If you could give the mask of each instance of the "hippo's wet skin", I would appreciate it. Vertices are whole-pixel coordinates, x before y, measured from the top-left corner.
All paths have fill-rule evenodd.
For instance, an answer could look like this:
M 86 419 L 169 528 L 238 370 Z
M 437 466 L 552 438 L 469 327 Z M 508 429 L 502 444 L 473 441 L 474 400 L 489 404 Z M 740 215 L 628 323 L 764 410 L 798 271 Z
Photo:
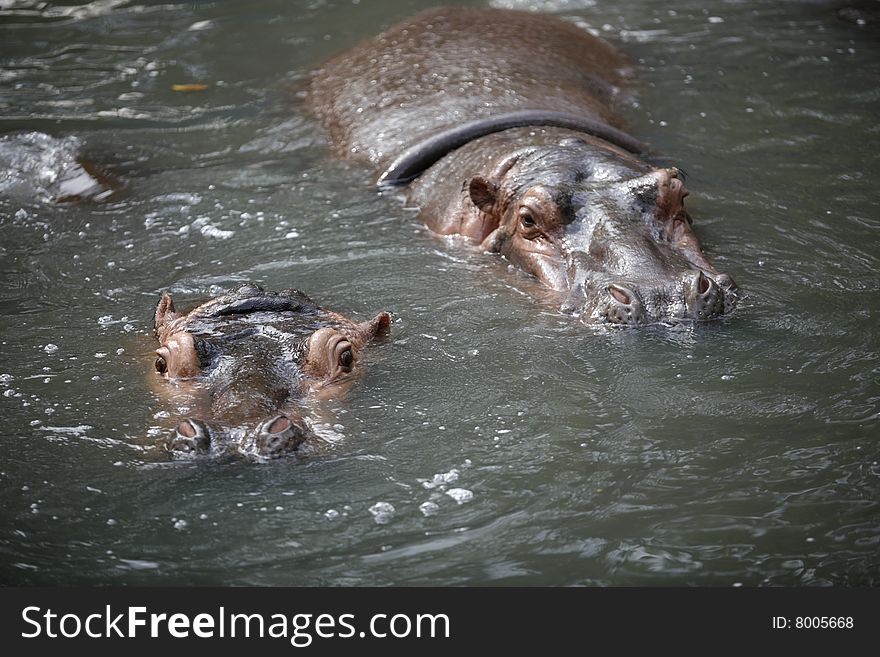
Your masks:
M 688 193 L 677 168 L 651 168 L 638 155 L 645 147 L 622 131 L 610 103 L 625 80 L 626 59 L 608 44 L 569 23 L 548 16 L 512 11 L 455 7 L 427 11 L 334 58 L 312 76 L 308 97 L 310 106 L 323 123 L 338 154 L 374 165 L 382 185 L 406 185 L 407 201 L 434 232 L 462 236 L 488 252 L 499 253 L 561 294 L 561 308 L 589 322 L 629 325 L 717 318 L 732 311 L 738 298 L 732 277 L 718 271 L 702 252 L 683 204 Z
M 171 452 L 198 453 L 232 446 L 251 454 L 269 458 L 294 451 L 312 435 L 297 406 L 309 396 L 340 393 L 359 368 L 364 349 L 373 337 L 386 333 L 391 317 L 382 312 L 369 322 L 358 323 L 319 307 L 303 293 L 291 289 L 268 293 L 258 286 L 247 283 L 182 314 L 177 313 L 170 294 L 163 294 L 155 312 L 155 333 L 160 345 L 156 351 L 155 368 L 158 375 L 181 386 L 192 386 L 205 394 L 206 417 L 183 419 L 165 444 Z

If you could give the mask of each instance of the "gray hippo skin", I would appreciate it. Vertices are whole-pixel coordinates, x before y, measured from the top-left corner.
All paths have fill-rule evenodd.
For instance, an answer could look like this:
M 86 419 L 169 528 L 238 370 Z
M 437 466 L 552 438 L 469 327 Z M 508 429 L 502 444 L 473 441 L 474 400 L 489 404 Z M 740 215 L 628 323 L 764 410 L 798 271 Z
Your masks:
M 271 293 L 256 285 L 246 283 L 183 314 L 177 312 L 170 294 L 163 294 L 155 311 L 154 328 L 160 346 L 155 353 L 156 375 L 176 385 L 162 385 L 165 393 L 183 387 L 197 400 L 206 417 L 183 419 L 164 444 L 169 451 L 179 453 L 203 453 L 236 447 L 239 451 L 261 457 L 272 457 L 295 451 L 313 435 L 301 414 L 302 404 L 312 397 L 338 395 L 349 385 L 360 368 L 365 348 L 373 338 L 387 333 L 391 317 L 384 311 L 368 322 L 358 323 L 336 313 L 321 308 L 302 292 L 291 289 Z
M 429 10 L 332 59 L 313 74 L 307 94 L 308 104 L 327 130 L 332 147 L 339 155 L 371 164 L 383 185 L 404 185 L 407 201 L 435 233 L 462 236 L 486 251 L 500 254 L 559 293 L 562 311 L 580 316 L 585 322 L 629 325 L 713 319 L 732 312 L 738 296 L 732 277 L 718 271 L 703 254 L 682 203 L 687 193 L 677 168 L 654 169 L 638 157 L 644 146 L 624 132 L 609 104 L 626 80 L 627 60 L 617 50 L 574 25 L 549 16 L 515 11 L 456 7 Z

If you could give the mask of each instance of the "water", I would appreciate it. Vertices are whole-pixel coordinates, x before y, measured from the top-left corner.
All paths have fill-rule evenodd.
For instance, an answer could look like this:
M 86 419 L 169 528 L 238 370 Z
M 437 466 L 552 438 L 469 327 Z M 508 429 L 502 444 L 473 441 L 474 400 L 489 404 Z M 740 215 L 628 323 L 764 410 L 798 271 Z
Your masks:
M 876 585 L 880 576 L 880 490 L 878 310 L 880 214 L 876 194 L 880 63 L 876 26 L 841 20 L 834 5 L 818 2 L 696 2 L 501 1 L 499 5 L 547 9 L 575 19 L 621 46 L 637 64 L 637 106 L 626 111 L 634 135 L 654 145 L 657 163 L 680 165 L 688 173 L 689 205 L 707 254 L 738 280 L 746 296 L 730 321 L 678 330 L 590 331 L 535 299 L 536 284 L 497 260 L 430 235 L 395 199 L 376 195 L 364 170 L 333 160 L 314 121 L 301 112 L 299 93 L 310 68 L 341 49 L 430 4 L 261 0 L 172 4 L 103 0 L 79 4 L 1 0 L 0 9 L 0 133 L 44 132 L 60 158 L 72 144 L 124 186 L 105 203 L 53 204 L 45 198 L 52 174 L 0 185 L 0 391 L 0 581 L 9 584 L 504 585 Z M 383 308 L 394 312 L 393 340 L 370 353 L 369 372 L 347 397 L 323 406 L 337 437 L 331 448 L 302 462 L 170 461 L 156 445 L 176 412 L 151 385 L 151 314 L 161 291 L 171 290 L 182 306 L 244 280 L 303 288 L 324 305 L 364 320 Z M 174 92 L 172 84 L 209 84 L 204 92 Z M 14 148 L 0 148 L 7 168 Z

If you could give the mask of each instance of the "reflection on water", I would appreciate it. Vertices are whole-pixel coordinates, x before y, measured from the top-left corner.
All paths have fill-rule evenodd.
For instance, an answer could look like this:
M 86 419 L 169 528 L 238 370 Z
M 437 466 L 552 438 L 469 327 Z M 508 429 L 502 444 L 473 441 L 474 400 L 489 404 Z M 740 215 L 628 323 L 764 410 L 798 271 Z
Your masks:
M 636 105 L 624 109 L 634 134 L 654 146 L 656 163 L 680 165 L 688 172 L 688 204 L 707 253 L 740 283 L 745 296 L 732 319 L 707 326 L 587 331 L 540 299 L 534 282 L 497 260 L 428 234 L 394 198 L 375 195 L 365 172 L 330 158 L 315 123 L 298 107 L 302 81 L 322 59 L 430 3 L 322 2 L 137 3 L 109 0 L 74 4 L 0 0 L 0 162 L 8 173 L 0 181 L 0 350 L 2 582 L 20 584 L 651 584 L 873 584 L 878 579 L 878 373 L 878 204 L 875 192 L 879 65 L 875 28 L 840 18 L 839 6 L 822 3 L 621 3 L 524 0 L 494 4 L 555 11 L 619 44 L 637 65 Z M 299 462 L 169 461 L 157 444 L 179 409 L 164 407 L 148 383 L 153 345 L 149 322 L 159 293 L 169 289 L 185 304 L 247 279 L 272 287 L 301 287 L 325 305 L 365 319 L 384 307 L 394 312 L 393 339 L 369 354 L 369 372 L 348 397 L 320 405 L 332 443 L 326 453 Z M 99 163 L 122 190 L 102 203 L 51 203 L 77 156 Z M 203 91 L 174 91 L 186 84 L 207 85 Z

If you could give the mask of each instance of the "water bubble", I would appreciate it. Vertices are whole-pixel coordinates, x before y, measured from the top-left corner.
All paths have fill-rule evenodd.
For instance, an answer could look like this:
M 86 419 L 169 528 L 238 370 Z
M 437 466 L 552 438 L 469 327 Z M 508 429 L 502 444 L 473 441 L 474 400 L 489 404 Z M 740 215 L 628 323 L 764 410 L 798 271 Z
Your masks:
M 395 511 L 394 506 L 386 502 L 377 502 L 367 510 L 373 515 L 374 519 L 377 524 L 387 524 L 393 518 Z
M 211 237 L 224 240 L 232 237 L 236 231 L 220 229 L 212 224 L 207 224 L 200 227 L 201 234 L 207 237 Z
M 117 522 L 115 519 L 111 518 L 109 518 L 106 522 L 107 525 L 109 526 L 113 526 L 117 524 Z
M 426 517 L 431 516 L 435 514 L 439 511 L 439 507 L 435 502 L 427 501 L 422 504 L 419 507 L 420 512 Z
M 463 504 L 472 500 L 475 494 L 471 490 L 460 488 L 454 488 L 446 491 L 446 495 L 452 498 L 459 504 Z
M 177 519 L 173 524 L 174 529 L 178 530 L 182 530 L 186 528 L 188 525 L 187 521 L 183 519 Z
M 339 512 L 334 509 L 328 509 L 324 514 L 325 517 L 329 519 L 334 519 L 338 517 L 339 516 Z
M 50 344 L 45 345 L 44 350 L 47 354 L 52 354 L 57 352 L 59 348 L 58 346 L 52 343 L 48 343 Z
M 423 481 L 422 486 L 426 489 L 432 489 L 457 481 L 460 475 L 460 471 L 454 468 L 445 473 L 439 473 L 434 475 L 431 481 Z

